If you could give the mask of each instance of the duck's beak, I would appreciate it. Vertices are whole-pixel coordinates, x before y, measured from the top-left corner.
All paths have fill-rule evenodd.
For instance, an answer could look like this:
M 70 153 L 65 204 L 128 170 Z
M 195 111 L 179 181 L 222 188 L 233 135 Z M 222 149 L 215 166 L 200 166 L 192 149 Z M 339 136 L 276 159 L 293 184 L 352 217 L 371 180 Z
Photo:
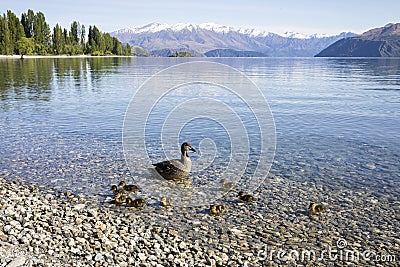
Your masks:
M 198 152 L 192 147 L 189 149 L 194 152 Z

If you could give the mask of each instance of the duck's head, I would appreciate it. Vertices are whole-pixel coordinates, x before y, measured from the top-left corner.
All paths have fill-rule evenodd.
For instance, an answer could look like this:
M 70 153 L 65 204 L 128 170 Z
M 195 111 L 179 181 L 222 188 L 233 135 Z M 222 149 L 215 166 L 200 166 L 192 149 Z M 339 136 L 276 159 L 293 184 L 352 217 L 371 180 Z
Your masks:
M 190 151 L 197 152 L 190 143 L 186 142 L 185 142 L 181 145 L 181 149 L 182 153 L 183 153 L 190 150 Z
M 246 194 L 242 191 L 241 191 L 238 193 L 238 197 L 241 197 L 245 195 Z
M 119 184 L 119 186 L 123 187 L 127 185 L 126 184 L 125 181 L 121 181 Z
M 111 189 L 114 191 L 116 191 L 118 189 L 116 185 L 112 185 Z
M 316 205 L 315 203 L 310 203 L 309 208 L 310 209 L 314 209 Z

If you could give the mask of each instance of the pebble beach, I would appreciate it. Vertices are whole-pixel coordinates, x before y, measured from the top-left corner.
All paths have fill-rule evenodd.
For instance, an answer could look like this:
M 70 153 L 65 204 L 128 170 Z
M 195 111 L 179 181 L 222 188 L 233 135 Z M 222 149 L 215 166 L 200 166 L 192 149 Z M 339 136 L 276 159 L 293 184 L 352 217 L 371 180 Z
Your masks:
M 150 204 L 144 211 L 135 211 L 123 206 L 116 206 L 111 203 L 100 203 L 73 192 L 54 191 L 49 188 L 25 184 L 17 180 L 10 181 L 0 177 L 0 266 L 328 266 L 398 266 L 400 253 L 399 220 L 400 202 L 396 199 L 378 198 L 369 192 L 320 186 L 316 183 L 295 181 L 270 174 L 264 183 L 254 194 L 256 201 L 251 204 L 241 203 L 237 198 L 237 191 L 233 190 L 217 202 L 228 207 L 227 213 L 222 215 L 210 215 L 207 207 L 182 208 L 178 207 L 165 208 L 158 204 Z M 327 207 L 327 212 L 310 218 L 307 209 L 310 201 L 322 203 Z
M 244 138 L 236 128 L 226 131 L 214 123 L 214 119 L 208 121 L 200 120 L 191 127 L 182 126 L 179 138 L 189 141 L 201 152 L 193 156 L 192 183 L 182 185 L 188 192 L 208 187 L 207 196 L 219 196 L 221 179 L 235 183 L 235 175 L 240 176 L 241 183 L 221 198 L 196 198 L 185 208 L 176 201 L 174 206 L 165 208 L 160 205 L 161 196 L 181 191 L 167 191 L 170 187 L 161 188 L 152 179 L 147 167 L 168 157 L 164 152 L 171 151 L 171 158 L 178 151 L 167 149 L 162 128 L 166 121 L 181 126 L 181 116 L 164 121 L 156 115 L 148 122 L 146 150 L 131 149 L 128 163 L 121 136 L 124 114 L 135 89 L 157 72 L 178 63 L 174 58 L 97 58 L 3 60 L 1 82 L 6 89 L 2 91 L 0 141 L 0 267 L 37 266 L 241 266 L 400 266 L 400 166 L 398 70 L 398 60 L 357 59 L 273 58 L 222 59 L 218 61 L 239 69 L 251 76 L 269 100 L 276 127 L 276 148 L 271 167 L 262 165 L 268 160 L 258 156 L 264 147 L 253 141 L 248 154 L 236 153 L 230 145 L 242 145 L 258 136 L 259 128 L 256 123 L 244 123 L 250 138 Z M 146 199 L 147 207 L 143 210 L 133 210 L 125 206 L 113 204 L 111 186 L 123 180 L 141 189 L 131 196 Z M 326 208 L 322 213 L 310 216 L 309 207 L 313 202 Z M 248 204 L 237 199 L 240 191 L 253 195 L 255 200 Z M 210 204 L 225 206 L 223 215 L 209 214 Z M 229 97 L 222 94 L 217 96 L 226 99 L 233 108 L 242 107 L 234 96 Z M 171 115 L 174 105 L 159 105 L 159 113 Z M 232 161 L 248 165 L 233 164 L 227 172 L 226 163 Z M 237 133 L 239 142 L 230 142 L 234 136 L 226 133 Z M 221 121 L 230 120 L 222 111 Z M 261 170 L 260 174 L 252 171 L 254 166 Z M 210 73 L 212 77 L 219 78 L 219 73 Z M 179 94 L 170 97 L 183 100 Z

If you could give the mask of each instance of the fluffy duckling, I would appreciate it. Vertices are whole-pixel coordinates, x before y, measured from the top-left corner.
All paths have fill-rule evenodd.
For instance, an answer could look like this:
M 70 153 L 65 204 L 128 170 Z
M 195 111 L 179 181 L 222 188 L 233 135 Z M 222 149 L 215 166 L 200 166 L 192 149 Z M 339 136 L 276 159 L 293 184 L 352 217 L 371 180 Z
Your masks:
M 127 199 L 125 194 L 119 193 L 115 194 L 114 195 L 114 203 L 118 205 L 121 205 L 125 203 Z
M 210 214 L 215 215 L 221 215 L 225 213 L 226 213 L 227 209 L 224 205 L 210 205 L 210 209 L 209 210 Z
M 118 194 L 122 195 L 126 195 L 126 194 L 125 190 L 122 189 L 118 189 L 117 185 L 112 185 L 111 189 L 112 189 L 114 196 L 118 195 Z
M 128 192 L 132 192 L 136 193 L 139 189 L 138 186 L 131 184 L 127 185 L 125 181 L 121 181 L 119 184 L 123 189 L 124 190 Z
M 147 205 L 145 200 L 141 198 L 139 198 L 132 200 L 132 199 L 128 197 L 126 200 L 127 205 L 131 207 L 133 209 L 144 209 L 146 206 Z
M 227 191 L 235 188 L 235 184 L 231 182 L 228 182 L 224 179 L 222 179 L 221 182 L 222 189 Z
M 171 199 L 166 197 L 162 197 L 160 201 L 161 205 L 161 206 L 166 207 L 171 207 L 172 205 L 172 203 Z
M 324 205 L 320 204 L 311 203 L 309 206 L 309 214 L 310 216 L 319 214 L 325 211 L 326 211 L 326 209 Z
M 241 201 L 248 204 L 253 202 L 255 199 L 252 195 L 248 194 L 246 194 L 242 191 L 240 192 L 239 192 L 238 196 Z

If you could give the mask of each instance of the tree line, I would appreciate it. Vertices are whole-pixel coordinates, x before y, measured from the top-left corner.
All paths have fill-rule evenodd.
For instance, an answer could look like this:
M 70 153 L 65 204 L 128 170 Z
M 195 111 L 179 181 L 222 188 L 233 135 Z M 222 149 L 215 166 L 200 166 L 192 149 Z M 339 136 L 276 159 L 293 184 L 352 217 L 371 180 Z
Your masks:
M 122 55 L 131 56 L 131 48 L 129 44 L 123 45 L 117 38 L 113 37 L 108 33 L 103 33 L 95 26 L 89 26 L 87 36 L 85 26 L 76 21 L 72 22 L 69 30 L 63 28 L 57 23 L 51 32 L 50 25 L 46 22 L 45 15 L 41 12 L 34 13 L 30 8 L 27 12 L 22 14 L 20 20 L 10 9 L 0 17 L 0 54 L 7 55 L 20 54 L 21 56 L 26 55 L 78 55 L 82 54 L 99 55 Z

